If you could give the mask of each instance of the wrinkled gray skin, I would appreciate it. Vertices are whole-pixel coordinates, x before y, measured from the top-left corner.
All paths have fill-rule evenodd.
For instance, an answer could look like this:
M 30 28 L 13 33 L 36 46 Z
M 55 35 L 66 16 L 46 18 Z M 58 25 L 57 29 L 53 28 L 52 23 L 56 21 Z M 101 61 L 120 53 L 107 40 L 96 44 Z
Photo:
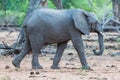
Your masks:
M 42 69 L 42 67 L 39 63 L 38 59 L 39 51 L 43 45 L 48 44 L 57 43 L 57 50 L 54 58 L 53 63 L 51 67 L 53 69 L 59 69 L 58 63 L 59 65 L 59 63 L 64 50 L 66 47 L 68 41 L 71 40 L 73 44 L 73 45 L 77 52 L 81 62 L 82 66 L 82 68 L 86 69 L 90 69 L 86 60 L 86 58 L 84 52 L 84 47 L 82 37 L 82 35 L 89 35 L 90 32 L 94 32 L 98 33 L 100 50 L 101 51 L 97 52 L 94 49 L 94 54 L 99 55 L 101 55 L 102 54 L 104 50 L 103 39 L 103 35 L 101 34 L 102 30 L 102 28 L 97 19 L 97 18 L 94 13 L 88 12 L 85 11 L 80 9 L 64 10 L 43 9 L 42 9 L 37 9 L 27 16 L 27 17 L 24 23 L 23 28 L 25 32 L 26 36 L 25 35 L 26 40 L 24 49 L 22 51 L 12 62 L 15 67 L 20 67 L 20 63 L 27 53 L 32 50 L 33 55 L 32 56 L 32 69 Z

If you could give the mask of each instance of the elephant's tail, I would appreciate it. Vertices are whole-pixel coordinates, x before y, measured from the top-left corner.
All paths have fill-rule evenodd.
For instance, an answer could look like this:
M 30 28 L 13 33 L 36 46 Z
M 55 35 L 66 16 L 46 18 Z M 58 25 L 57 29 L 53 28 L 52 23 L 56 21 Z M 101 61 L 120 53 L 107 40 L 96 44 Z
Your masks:
M 23 26 L 23 30 L 25 41 L 26 42 L 30 43 L 29 36 L 27 30 L 27 26 Z
M 12 47 L 13 51 L 16 49 L 18 48 L 16 47 L 19 47 L 23 42 L 24 44 L 25 39 L 24 34 L 25 36 L 23 29 L 24 28 L 22 28 L 19 33 L 17 38 L 16 41 Z

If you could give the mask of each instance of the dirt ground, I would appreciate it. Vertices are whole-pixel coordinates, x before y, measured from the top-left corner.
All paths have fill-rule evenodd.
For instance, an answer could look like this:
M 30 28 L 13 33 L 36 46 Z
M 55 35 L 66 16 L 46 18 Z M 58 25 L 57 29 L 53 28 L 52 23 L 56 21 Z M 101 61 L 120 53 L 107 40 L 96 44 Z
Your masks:
M 95 34 L 91 34 L 89 39 L 86 41 L 84 41 L 85 47 L 86 58 L 88 62 L 88 63 L 91 67 L 91 70 L 82 70 L 81 68 L 81 64 L 78 57 L 76 52 L 74 48 L 72 47 L 67 47 L 67 48 L 64 53 L 62 58 L 60 64 L 61 69 L 56 70 L 52 69 L 50 69 L 51 64 L 52 65 L 54 54 L 44 54 L 46 55 L 40 54 L 39 59 L 40 63 L 43 67 L 43 69 L 41 70 L 32 70 L 31 67 L 31 54 L 27 55 L 23 61 L 21 63 L 21 68 L 19 69 L 14 67 L 11 62 L 12 61 L 14 57 L 8 56 L 4 56 L 0 55 L 0 80 L 120 80 L 120 44 L 119 40 L 120 39 L 116 40 L 120 35 L 119 33 L 104 33 L 105 39 L 104 41 L 105 45 L 105 50 L 103 55 L 99 56 L 95 56 L 92 51 L 95 48 L 99 49 L 98 48 L 97 35 Z M 16 40 L 19 31 L 13 30 L 12 29 L 8 31 L 0 31 L 0 45 L 3 41 L 9 45 L 13 44 Z M 68 46 L 72 46 L 71 42 L 69 42 Z M 86 40 L 86 38 L 87 37 L 83 36 L 84 40 Z M 9 32 L 14 31 L 11 33 Z

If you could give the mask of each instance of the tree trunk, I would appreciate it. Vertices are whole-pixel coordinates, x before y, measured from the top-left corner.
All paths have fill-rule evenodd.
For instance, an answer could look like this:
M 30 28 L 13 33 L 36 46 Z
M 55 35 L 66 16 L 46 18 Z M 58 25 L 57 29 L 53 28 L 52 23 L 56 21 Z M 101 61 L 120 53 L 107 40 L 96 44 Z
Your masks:
M 39 4 L 40 5 L 43 7 L 48 7 L 48 0 L 41 0 Z
M 58 0 L 57 4 L 57 8 L 60 9 L 62 9 L 62 0 Z
M 112 0 L 113 10 L 114 18 L 119 21 L 120 21 L 120 0 Z
M 58 9 L 62 9 L 63 8 L 62 4 L 62 0 L 52 0 L 52 1 L 55 5 L 57 8 Z
M 6 9 L 7 11 L 6 6 L 6 2 L 7 4 L 6 0 L 4 2 L 4 10 L 5 14 L 3 15 L 5 15 L 4 19 L 4 23 L 5 23 L 4 27 L 8 27 L 8 22 L 6 18 Z

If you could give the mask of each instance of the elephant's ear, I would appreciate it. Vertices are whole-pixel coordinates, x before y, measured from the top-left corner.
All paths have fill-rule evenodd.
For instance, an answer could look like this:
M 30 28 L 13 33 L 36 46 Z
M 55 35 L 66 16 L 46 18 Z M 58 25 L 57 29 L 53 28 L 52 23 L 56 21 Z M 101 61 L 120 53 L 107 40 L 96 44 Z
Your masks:
M 90 31 L 89 26 L 86 20 L 87 20 L 85 15 L 84 11 L 79 10 L 81 11 L 75 11 L 72 13 L 72 17 L 74 21 L 75 27 L 80 30 L 83 34 L 88 35 L 89 35 Z

